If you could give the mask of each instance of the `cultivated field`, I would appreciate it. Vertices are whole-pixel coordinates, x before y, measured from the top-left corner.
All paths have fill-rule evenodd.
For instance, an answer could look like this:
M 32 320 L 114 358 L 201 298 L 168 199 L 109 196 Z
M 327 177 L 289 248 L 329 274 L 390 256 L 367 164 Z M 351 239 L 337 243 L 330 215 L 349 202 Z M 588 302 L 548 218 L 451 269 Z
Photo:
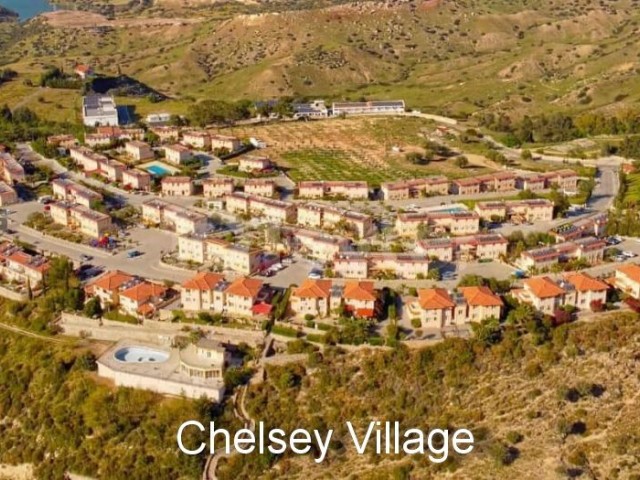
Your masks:
M 293 180 L 366 180 L 373 184 L 396 179 L 442 174 L 452 178 L 466 177 L 488 172 L 486 168 L 470 168 L 462 169 L 456 166 L 452 160 L 432 162 L 426 165 L 414 165 L 405 159 L 405 153 L 413 151 L 420 151 L 428 135 L 433 129 L 433 125 L 425 120 L 416 118 L 378 117 L 374 118 L 354 118 L 304 122 L 293 122 L 259 126 L 236 127 L 222 132 L 244 138 L 255 137 L 267 143 L 268 147 L 260 151 L 261 155 L 269 156 L 282 166 L 289 169 L 288 173 Z M 394 147 L 399 148 L 401 152 L 393 152 Z

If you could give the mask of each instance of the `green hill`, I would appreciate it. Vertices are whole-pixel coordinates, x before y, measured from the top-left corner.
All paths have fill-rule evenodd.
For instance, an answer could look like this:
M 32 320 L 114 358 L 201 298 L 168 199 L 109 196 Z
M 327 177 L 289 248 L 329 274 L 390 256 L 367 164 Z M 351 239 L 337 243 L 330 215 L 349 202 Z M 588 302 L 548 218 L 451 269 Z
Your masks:
M 99 70 L 112 75 L 122 72 L 185 104 L 200 98 L 270 98 L 284 95 L 337 98 L 405 98 L 409 106 L 460 116 L 482 110 L 509 110 L 513 116 L 527 112 L 557 110 L 606 110 L 635 107 L 640 99 L 638 23 L 640 11 L 633 0 L 581 1 L 502 0 L 484 1 L 366 2 L 328 5 L 312 2 L 228 3 L 212 5 L 201 2 L 174 2 L 167 0 L 155 2 L 151 8 L 130 10 L 112 20 L 89 13 L 54 14 L 51 21 L 37 20 L 24 26 L 3 49 L 3 61 L 28 75 L 49 63 L 72 65 L 80 61 L 94 63 Z

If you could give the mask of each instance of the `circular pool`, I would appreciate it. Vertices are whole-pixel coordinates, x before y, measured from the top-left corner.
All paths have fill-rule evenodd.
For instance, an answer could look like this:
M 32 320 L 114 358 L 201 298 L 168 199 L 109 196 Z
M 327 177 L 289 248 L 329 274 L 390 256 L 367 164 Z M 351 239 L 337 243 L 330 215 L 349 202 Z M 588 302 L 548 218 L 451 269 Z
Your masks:
M 169 353 L 146 347 L 134 346 L 129 347 L 124 347 L 117 350 L 114 354 L 115 359 L 122 362 L 131 363 L 159 363 L 167 361 L 169 358 Z

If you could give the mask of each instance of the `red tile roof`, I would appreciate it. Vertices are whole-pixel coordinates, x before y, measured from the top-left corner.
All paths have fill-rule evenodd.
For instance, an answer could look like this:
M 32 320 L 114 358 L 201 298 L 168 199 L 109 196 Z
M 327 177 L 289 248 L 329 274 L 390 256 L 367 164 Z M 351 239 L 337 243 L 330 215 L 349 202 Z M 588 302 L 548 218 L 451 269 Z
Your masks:
M 229 286 L 225 291 L 225 293 L 237 296 L 248 297 L 253 298 L 257 296 L 263 286 L 263 282 L 261 280 L 248 278 L 246 277 L 242 277 L 237 279 L 233 282 Z
M 150 299 L 154 297 L 161 297 L 165 295 L 167 288 L 163 286 L 145 281 L 138 284 L 122 292 L 120 297 L 125 297 L 135 301 L 138 303 L 145 303 Z
M 197 274 L 197 275 L 183 283 L 182 287 L 186 289 L 208 291 L 213 290 L 220 282 L 224 280 L 224 275 L 216 274 L 208 272 L 201 272 Z
M 616 271 L 621 272 L 631 280 L 640 283 L 640 266 L 635 264 L 628 264 L 630 265 L 625 265 L 617 268 Z
M 331 280 L 320 280 L 306 279 L 300 286 L 293 291 L 293 296 L 301 298 L 329 298 L 332 284 Z
M 377 300 L 377 295 L 375 294 L 373 282 L 365 282 L 352 281 L 346 282 L 342 297 L 347 300 L 373 301 Z
M 577 291 L 583 292 L 586 291 L 604 291 L 608 290 L 609 286 L 604 282 L 594 278 L 586 274 L 580 273 L 574 274 L 569 274 L 565 277 L 567 281 L 573 285 Z
M 566 293 L 564 289 L 563 289 L 548 277 L 538 277 L 524 280 L 524 283 L 535 296 L 539 298 L 548 298 L 560 296 Z
M 463 287 L 459 289 L 463 295 L 468 305 L 473 306 L 502 306 L 503 303 L 499 296 L 495 295 L 488 287 L 484 286 L 478 287 Z
M 450 308 L 454 308 L 455 304 L 446 290 L 441 288 L 434 289 L 422 289 L 418 291 L 418 302 L 421 307 L 426 310 L 438 310 Z
M 134 277 L 126 273 L 119 270 L 115 270 L 106 273 L 87 286 L 87 288 L 100 288 L 107 291 L 112 291 L 116 290 L 125 283 L 130 281 L 134 279 Z

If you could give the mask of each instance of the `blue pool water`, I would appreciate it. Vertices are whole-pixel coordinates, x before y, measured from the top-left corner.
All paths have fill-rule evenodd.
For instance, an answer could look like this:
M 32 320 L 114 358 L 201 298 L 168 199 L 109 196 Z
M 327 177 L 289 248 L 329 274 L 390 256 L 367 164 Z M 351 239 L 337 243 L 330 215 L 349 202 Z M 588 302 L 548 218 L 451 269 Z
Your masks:
M 158 176 L 169 175 L 170 173 L 169 171 L 162 167 L 157 165 L 152 165 L 148 167 L 145 169 L 154 175 Z
M 167 361 L 169 358 L 169 354 L 165 352 L 145 347 L 133 346 L 131 347 L 125 347 L 118 350 L 114 353 L 114 357 L 121 362 L 130 363 L 159 363 Z

